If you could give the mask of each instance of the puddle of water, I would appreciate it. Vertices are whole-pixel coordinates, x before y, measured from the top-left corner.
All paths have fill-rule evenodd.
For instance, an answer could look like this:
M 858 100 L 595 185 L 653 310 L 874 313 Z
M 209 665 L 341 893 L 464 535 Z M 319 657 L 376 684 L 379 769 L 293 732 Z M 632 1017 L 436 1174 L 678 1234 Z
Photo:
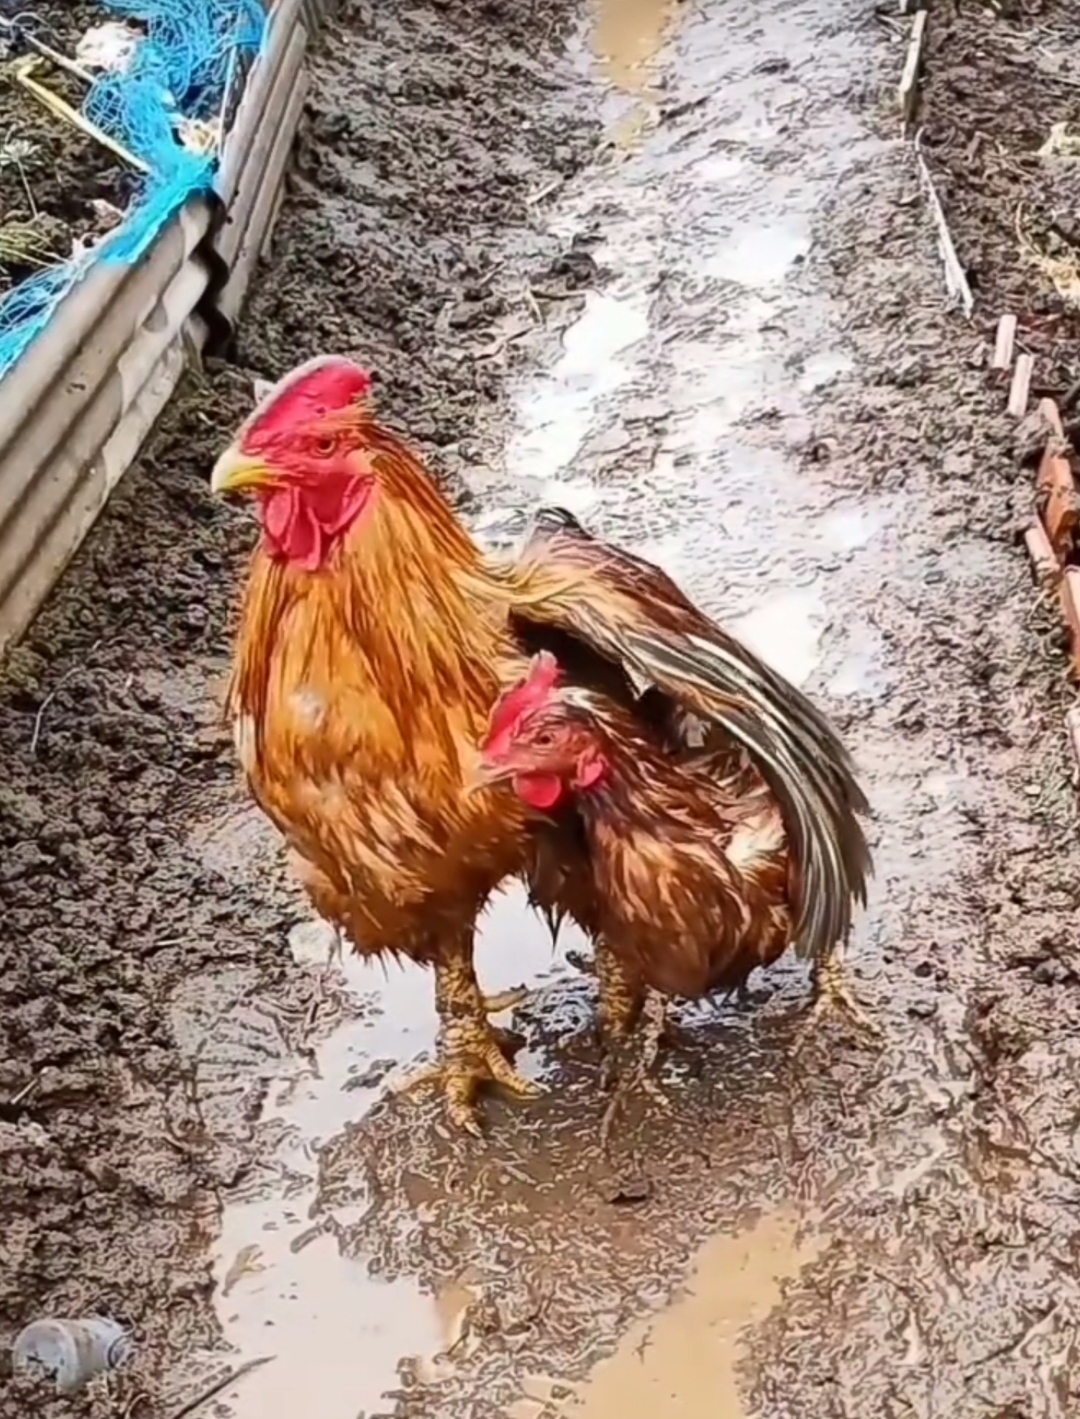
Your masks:
M 674 0 L 597 0 L 593 45 L 601 70 L 610 82 L 631 93 L 640 93 L 648 87 L 648 65 L 661 48 L 674 7 Z
M 647 303 L 644 299 L 626 300 L 607 293 L 590 292 L 580 316 L 564 333 L 562 357 L 523 410 L 518 433 L 508 449 L 507 464 L 515 473 L 537 479 L 541 484 L 555 479 L 573 462 L 589 432 L 596 404 L 616 392 L 630 377 L 630 363 L 617 358 L 640 342 L 648 333 Z
M 622 1419 L 628 1415 L 648 1415 L 653 1419 L 743 1419 L 747 1415 L 739 1394 L 738 1371 L 743 1355 L 743 1331 L 764 1319 L 782 1298 L 782 1286 L 820 1253 L 822 1241 L 799 1238 L 797 1221 L 789 1214 L 764 1217 L 754 1228 L 737 1236 L 715 1236 L 701 1251 L 685 1295 L 662 1313 L 631 1328 L 612 1357 L 598 1365 L 587 1383 L 579 1389 L 573 1419 Z
M 384 1078 L 364 1080 L 374 1061 L 408 1064 L 434 1045 L 437 1023 L 430 972 L 349 957 L 341 965 L 351 991 L 372 1007 L 370 1013 L 339 1028 L 314 1049 L 314 1067 L 291 1061 L 293 1075 L 279 1078 L 270 1091 L 262 1116 L 281 1135 L 272 1160 L 281 1180 L 253 1198 L 233 1201 L 224 1210 L 214 1263 L 218 1313 L 224 1338 L 245 1358 L 272 1353 L 275 1362 L 245 1377 L 227 1397 L 235 1419 L 289 1419 L 310 1403 L 317 1378 L 319 1419 L 354 1419 L 358 1412 L 379 1406 L 385 1392 L 397 1386 L 399 1360 L 408 1356 L 429 1362 L 448 1345 L 469 1293 L 427 1296 L 409 1279 L 387 1282 L 370 1276 L 365 1262 L 341 1255 L 334 1234 L 313 1232 L 310 1214 L 315 1197 L 319 1147 L 361 1117 L 385 1091 Z M 482 924 L 476 964 L 486 990 L 493 991 L 562 973 L 543 923 L 526 908 L 523 892 L 515 888 L 496 898 Z M 322 971 L 332 935 L 324 924 L 310 923 L 294 929 L 289 942 L 296 960 Z M 522 1073 L 536 1075 L 542 1061 L 525 1052 L 517 1060 Z M 585 943 L 568 928 L 559 944 L 582 947 Z M 337 1210 L 336 1222 L 346 1226 L 359 1219 Z
M 743 617 L 731 622 L 731 629 L 747 646 L 796 686 L 804 686 L 820 663 L 820 642 L 828 620 L 824 599 L 816 590 L 792 590 L 781 592 L 764 601 Z
M 809 239 L 803 229 L 789 224 L 766 226 L 759 223 L 751 223 L 735 233 L 705 265 L 707 273 L 753 288 L 777 284 L 785 278 L 799 257 L 804 256 L 809 248 Z

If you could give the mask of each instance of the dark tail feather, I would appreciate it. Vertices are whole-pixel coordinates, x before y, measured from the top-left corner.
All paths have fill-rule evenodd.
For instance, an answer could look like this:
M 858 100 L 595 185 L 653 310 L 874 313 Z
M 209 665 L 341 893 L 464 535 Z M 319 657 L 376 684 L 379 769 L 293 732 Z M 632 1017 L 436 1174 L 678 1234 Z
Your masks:
M 851 759 L 834 728 L 802 693 L 736 642 L 689 635 L 678 640 L 632 632 L 626 636 L 627 647 L 644 671 L 664 681 L 685 685 L 698 705 L 747 748 L 780 802 L 802 886 L 794 937 L 798 954 L 817 958 L 828 954 L 849 933 L 854 903 L 865 904 L 867 880 L 872 873 L 871 856 L 859 816 L 868 813 L 868 803 L 856 780 Z

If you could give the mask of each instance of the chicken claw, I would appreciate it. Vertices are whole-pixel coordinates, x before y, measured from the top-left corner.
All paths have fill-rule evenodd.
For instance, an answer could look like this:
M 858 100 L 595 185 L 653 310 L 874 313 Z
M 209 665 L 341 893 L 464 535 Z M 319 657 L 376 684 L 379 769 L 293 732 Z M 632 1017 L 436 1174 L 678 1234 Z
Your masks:
M 855 998 L 848 983 L 844 963 L 844 948 L 839 944 L 829 955 L 815 963 L 812 986 L 813 990 L 813 1000 L 808 1019 L 812 1022 L 820 1019 L 825 1010 L 831 1007 L 846 1018 L 857 1029 L 873 1039 L 880 1039 L 883 1034 L 881 1026 L 873 1020 Z
M 668 1002 L 656 992 L 649 991 L 640 1010 L 640 1021 L 631 1032 L 607 1047 L 601 1071 L 601 1087 L 614 1089 L 601 1121 L 599 1139 L 602 1153 L 608 1151 L 612 1128 L 629 1094 L 640 1088 L 665 1109 L 670 1105 L 667 1096 L 652 1075 L 668 1025 Z
M 445 1101 L 448 1119 L 452 1126 L 477 1137 L 483 1136 L 476 1106 L 476 1097 L 481 1084 L 494 1083 L 519 1099 L 537 1097 L 545 1092 L 543 1086 L 518 1074 L 504 1055 L 499 1033 L 485 1023 L 465 1021 L 460 1024 L 447 1027 L 440 1042 L 440 1058 L 417 1069 L 396 1086 L 396 1092 L 406 1094 L 432 1083 L 441 1088 Z
M 518 1075 L 503 1051 L 512 1047 L 512 1037 L 490 1025 L 486 1015 L 512 1007 L 526 992 L 519 990 L 484 999 L 480 992 L 473 970 L 470 941 L 447 953 L 436 965 L 436 1003 L 441 1022 L 437 1060 L 418 1069 L 396 1086 L 395 1093 L 410 1093 L 431 1082 L 441 1089 L 451 1125 L 477 1137 L 483 1135 L 476 1107 L 476 1096 L 482 1083 L 494 1083 L 518 1098 L 533 1098 L 546 1092 L 542 1085 Z
M 502 1013 L 521 1005 L 528 997 L 530 992 L 524 986 L 512 988 L 483 997 L 483 1008 L 485 1013 L 489 1015 Z

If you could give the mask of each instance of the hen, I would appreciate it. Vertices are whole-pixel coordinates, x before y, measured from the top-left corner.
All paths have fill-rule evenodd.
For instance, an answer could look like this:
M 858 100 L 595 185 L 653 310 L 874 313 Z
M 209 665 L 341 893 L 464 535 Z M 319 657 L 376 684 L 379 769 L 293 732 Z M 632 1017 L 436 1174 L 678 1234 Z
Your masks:
M 580 841 L 581 871 L 574 914 L 601 945 L 601 1033 L 609 1047 L 627 1040 L 650 992 L 692 999 L 741 987 L 755 967 L 770 965 L 792 942 L 802 888 L 778 801 L 746 754 L 722 742 L 693 746 L 666 731 L 660 718 L 603 693 L 566 684 L 554 656 L 541 651 L 526 678 L 497 702 L 484 743 L 477 781 L 487 786 L 508 782 L 524 804 L 549 816 L 554 837 Z M 664 1019 L 663 1009 L 644 1036 L 643 1064 L 650 1063 Z M 858 874 L 862 848 L 850 843 L 851 872 Z
M 499 694 L 526 675 L 530 657 L 542 648 L 556 654 L 570 682 L 598 691 L 653 726 L 668 744 L 740 745 L 751 754 L 780 806 L 800 884 L 793 937 L 807 953 L 824 960 L 848 930 L 853 901 L 863 894 L 869 860 L 857 815 L 866 807 L 836 734 L 806 698 L 705 617 L 655 567 L 589 537 L 567 513 L 541 512 L 521 557 L 510 563 L 484 557 L 407 445 L 372 416 L 367 373 L 348 360 L 328 357 L 309 362 L 282 379 L 262 401 L 213 470 L 215 492 L 252 491 L 263 531 L 245 594 L 228 702 L 242 764 L 257 802 L 285 835 L 313 902 L 364 953 L 393 952 L 434 967 L 441 1025 L 438 1070 L 453 1123 L 474 1129 L 476 1084 L 490 1079 L 523 1096 L 536 1088 L 513 1072 L 486 1015 L 472 963 L 475 920 L 494 888 L 511 876 L 527 881 L 533 901 L 555 922 L 566 912 L 587 920 L 591 902 L 578 838 L 551 834 L 538 814 L 507 786 L 475 787 L 477 748 Z M 597 940 L 606 1019 L 625 1018 L 629 991 L 616 953 Z

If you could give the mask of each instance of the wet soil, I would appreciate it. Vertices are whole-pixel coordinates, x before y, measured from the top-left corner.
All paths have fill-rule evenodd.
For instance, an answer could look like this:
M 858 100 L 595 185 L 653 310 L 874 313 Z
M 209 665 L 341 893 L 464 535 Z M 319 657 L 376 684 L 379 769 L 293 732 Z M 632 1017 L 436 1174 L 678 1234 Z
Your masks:
M 40 242 L 31 253 L 33 260 L 0 259 L 0 300 L 21 282 L 46 267 L 71 258 L 76 243 L 96 241 L 115 226 L 137 188 L 139 178 L 99 144 L 52 113 L 13 80 L 5 66 L 33 52 L 17 38 L 5 49 L 9 36 L 0 31 L 0 127 L 0 223 L 30 227 Z M 0 17 L 20 20 L 32 34 L 69 59 L 86 28 L 116 16 L 87 0 L 45 0 L 30 7 L 17 4 L 0 6 Z M 86 85 L 44 59 L 32 76 L 78 111 L 86 97 Z
M 0 701 L 0 891 L 7 947 L 0 982 L 0 1344 L 32 1316 L 104 1309 L 137 1328 L 140 1364 L 96 1393 L 54 1402 L 9 1381 L 0 1399 L 5 1414 L 167 1416 L 234 1360 L 277 1357 L 223 1392 L 224 1413 L 273 1419 L 317 1398 L 319 1415 L 585 1415 L 1066 1416 L 1078 1408 L 1077 1173 L 1071 1075 L 1079 1041 L 1076 811 L 1061 717 L 1067 696 L 1057 620 L 1036 598 L 1014 536 L 1031 505 L 987 352 L 998 313 L 1011 305 L 1050 383 L 1069 382 L 1071 320 L 1044 272 L 1001 241 L 1002 210 L 1023 202 L 1044 231 L 1072 170 L 1031 158 L 1052 122 L 1066 119 L 1001 52 L 1054 50 L 1067 7 L 992 19 L 972 5 L 932 15 L 924 140 L 978 298 L 972 323 L 946 310 L 933 232 L 890 106 L 903 44 L 865 4 L 629 5 L 577 33 L 569 6 L 502 0 L 414 0 L 399 7 L 347 3 L 319 58 L 293 188 L 230 365 L 214 363 L 179 398 L 7 672 Z M 493 988 L 527 977 L 538 992 L 514 1017 L 550 1095 L 524 1110 L 492 1099 L 484 1146 L 447 1139 L 435 1105 L 402 1102 L 385 1084 L 433 1038 L 429 983 L 420 973 L 325 967 L 326 939 L 281 875 L 278 844 L 244 800 L 217 716 L 229 618 L 252 524 L 206 497 L 211 456 L 251 401 L 251 380 L 333 347 L 373 362 L 384 407 L 418 439 L 482 533 L 501 539 L 540 496 L 565 502 L 605 533 L 643 549 L 831 709 L 853 742 L 875 806 L 876 887 L 850 955 L 857 988 L 885 1033 L 870 1047 L 835 1020 L 805 1025 L 801 972 L 781 962 L 745 1008 L 685 1015 L 700 1044 L 662 1066 L 667 1102 L 635 1101 L 603 1157 L 596 1070 L 557 1040 L 592 1009 L 591 988 L 507 897 L 486 922 L 480 968 Z M 960 144 L 983 131 L 984 185 L 968 182 Z
M 237 1187 L 252 1167 L 252 1124 L 277 1066 L 356 1006 L 294 967 L 284 943 L 301 910 L 281 878 L 276 844 L 248 814 L 218 717 L 232 603 L 252 524 L 211 507 L 205 479 L 222 435 L 250 408 L 252 374 L 274 374 L 318 348 L 360 348 L 387 382 L 384 403 L 451 466 L 454 442 L 475 439 L 478 419 L 499 395 L 501 311 L 520 304 L 530 269 L 560 291 L 572 288 L 592 265 L 540 231 L 526 198 L 579 166 L 598 140 L 588 108 L 571 116 L 564 98 L 579 82 L 552 69 L 565 15 L 559 5 L 490 4 L 479 32 L 470 5 L 411 4 L 390 19 L 380 7 L 353 6 L 349 28 L 332 34 L 306 121 L 294 197 L 281 222 L 274 270 L 259 277 L 240 351 L 241 367 L 213 366 L 183 390 L 54 598 L 7 666 L 0 709 L 0 833 L 6 968 L 0 978 L 0 1149 L 2 1156 L 0 1346 L 30 1317 L 102 1309 L 132 1322 L 145 1339 L 151 1393 L 162 1375 L 175 1388 L 175 1358 L 216 1344 L 208 1255 L 221 1189 Z M 516 268 L 506 296 L 493 294 L 509 248 L 536 261 Z M 246 1001 L 265 999 L 273 1006 L 240 1021 Z M 57 1402 L 55 1413 L 80 1412 L 80 1402 Z
M 1077 377 L 1076 349 L 1080 331 L 1080 167 L 1076 139 L 1080 126 L 1080 96 L 1073 77 L 1077 48 L 1071 11 L 1053 0 L 1019 7 L 1004 6 L 1004 13 L 990 20 L 984 8 L 970 4 L 943 5 L 935 13 L 927 48 L 924 99 L 919 116 L 925 155 L 952 224 L 961 237 L 959 254 L 977 301 L 976 328 L 987 335 L 996 317 L 1008 308 L 1018 313 L 1018 346 L 1038 357 L 1037 390 L 1059 394 Z M 1049 154 L 1039 155 L 1057 127 L 1064 127 L 1065 141 Z M 964 66 L 955 60 L 962 53 L 970 58 Z

